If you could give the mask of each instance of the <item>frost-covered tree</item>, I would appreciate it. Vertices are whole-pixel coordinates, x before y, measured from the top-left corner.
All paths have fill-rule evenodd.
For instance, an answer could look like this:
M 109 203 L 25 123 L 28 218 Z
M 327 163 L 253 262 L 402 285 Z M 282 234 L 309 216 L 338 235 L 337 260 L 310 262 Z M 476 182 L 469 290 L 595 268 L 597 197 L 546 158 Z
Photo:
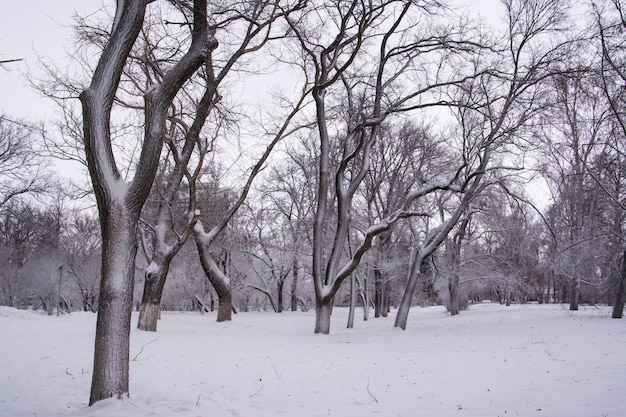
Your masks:
M 102 240 L 102 263 L 100 292 L 90 404 L 109 397 L 121 397 L 129 393 L 129 340 L 139 216 L 150 190 L 157 171 L 164 138 L 168 110 L 176 95 L 183 86 L 206 61 L 209 52 L 218 46 L 207 20 L 207 0 L 195 0 L 192 5 L 186 2 L 175 2 L 183 13 L 180 19 L 188 23 L 184 26 L 191 34 L 186 53 L 170 65 L 160 81 L 152 85 L 145 96 L 142 137 L 138 140 L 139 154 L 132 177 L 125 179 L 116 161 L 111 132 L 114 103 L 129 56 L 141 30 L 149 1 L 136 1 L 118 1 L 108 40 L 103 49 L 89 85 L 80 95 L 83 111 L 83 127 L 85 155 L 98 207 Z
M 457 196 L 448 202 L 445 218 L 434 227 L 423 231 L 415 245 L 407 282 L 395 321 L 395 327 L 406 328 L 411 302 L 420 274 L 420 267 L 424 259 L 429 256 L 442 244 L 474 200 L 486 187 L 499 181 L 500 173 L 521 169 L 528 147 L 524 137 L 531 127 L 533 118 L 545 109 L 550 100 L 543 81 L 566 70 L 563 66 L 570 55 L 572 42 L 566 37 L 567 9 L 565 3 L 554 0 L 544 0 L 532 2 L 512 0 L 503 0 L 503 4 L 506 11 L 506 30 L 498 42 L 487 52 L 483 50 L 469 61 L 467 65 L 475 65 L 478 74 L 456 90 L 454 113 L 458 128 L 450 136 L 450 147 L 458 152 L 452 169 L 458 169 L 455 181 Z
M 405 196 L 404 206 L 372 225 L 359 225 L 357 234 L 352 219 L 357 193 L 370 167 L 372 148 L 379 138 L 381 125 L 395 114 L 411 112 L 426 107 L 443 104 L 436 93 L 471 76 L 454 67 L 457 58 L 477 46 L 460 35 L 465 28 L 455 22 L 444 24 L 443 9 L 438 1 L 419 2 L 381 1 L 366 3 L 357 1 L 343 2 L 330 1 L 319 4 L 299 18 L 289 21 L 306 62 L 304 69 L 313 83 L 312 96 L 315 106 L 314 120 L 318 144 L 317 186 L 313 229 L 312 270 L 316 300 L 316 333 L 329 334 L 333 302 L 344 281 L 355 271 L 376 236 L 391 229 L 398 220 L 417 214 L 410 207 L 413 200 L 432 189 L 446 188 L 449 184 L 433 184 L 412 190 Z M 358 241 L 347 242 L 358 235 Z M 417 24 L 421 20 L 430 22 Z

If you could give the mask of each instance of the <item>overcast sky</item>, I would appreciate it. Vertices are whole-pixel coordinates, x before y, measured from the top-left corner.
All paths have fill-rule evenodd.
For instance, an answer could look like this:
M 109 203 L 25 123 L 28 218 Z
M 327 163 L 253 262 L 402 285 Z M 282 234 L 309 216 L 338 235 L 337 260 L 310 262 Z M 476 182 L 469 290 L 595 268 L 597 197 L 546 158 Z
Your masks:
M 0 112 L 15 117 L 44 119 L 50 111 L 50 104 L 25 85 L 23 73 L 29 71 L 36 76 L 38 72 L 37 54 L 57 62 L 62 61 L 65 55 L 64 49 L 72 43 L 72 17 L 75 12 L 83 13 L 97 10 L 103 3 L 99 0 L 2 0 L 0 18 L 0 60 L 15 59 L 22 59 L 22 61 L 3 65 L 0 69 Z
M 39 73 L 37 54 L 52 60 L 62 66 L 66 60 L 65 50 L 72 45 L 72 16 L 76 13 L 83 15 L 96 11 L 104 4 L 114 5 L 114 0 L 2 0 L 0 18 L 0 60 L 15 59 L 23 59 L 19 62 L 2 65 L 0 69 L 0 112 L 11 116 L 40 120 L 51 116 L 52 108 L 48 100 L 42 98 L 25 84 L 23 73 L 29 72 L 36 77 Z M 493 13 L 493 6 L 498 4 L 497 0 L 470 0 L 469 4 L 489 13 Z M 463 3 L 467 0 L 456 0 Z

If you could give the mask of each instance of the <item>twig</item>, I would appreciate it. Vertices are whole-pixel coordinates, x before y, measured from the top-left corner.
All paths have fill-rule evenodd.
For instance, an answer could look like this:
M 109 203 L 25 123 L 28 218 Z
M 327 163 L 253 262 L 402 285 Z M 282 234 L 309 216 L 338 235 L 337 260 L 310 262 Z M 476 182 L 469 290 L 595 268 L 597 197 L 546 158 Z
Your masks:
M 277 369 L 271 361 L 270 363 L 274 370 L 276 374 L 278 379 L 281 380 L 281 376 L 278 371 Z
M 372 393 L 369 388 L 370 382 L 369 378 L 368 377 L 368 381 L 366 389 L 369 394 L 374 400 L 377 404 L 379 403 L 378 399 Z
M 264 385 L 262 385 L 256 392 L 248 396 L 251 398 L 259 394 L 264 387 Z
M 197 406 L 195 407 L 198 407 L 200 402 L 201 394 L 199 394 L 195 405 Z
M 159 338 L 157 337 L 155 338 L 149 342 L 143 345 L 140 350 L 135 356 L 132 360 L 132 361 L 136 361 L 139 356 L 143 351 L 145 347 L 154 342 L 158 340 Z

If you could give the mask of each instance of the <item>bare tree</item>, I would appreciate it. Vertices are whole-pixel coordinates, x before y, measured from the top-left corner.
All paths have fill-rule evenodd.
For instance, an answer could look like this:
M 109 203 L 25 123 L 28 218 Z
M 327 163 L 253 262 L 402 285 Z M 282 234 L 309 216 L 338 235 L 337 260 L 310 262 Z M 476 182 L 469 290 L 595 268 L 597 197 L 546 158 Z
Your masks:
M 374 146 L 372 154 L 372 162 L 368 173 L 364 180 L 363 198 L 365 199 L 367 212 L 362 215 L 367 218 L 366 225 L 387 217 L 402 205 L 406 196 L 416 183 L 432 183 L 443 180 L 449 167 L 444 148 L 442 139 L 431 133 L 429 127 L 417 126 L 413 121 L 406 121 L 397 127 L 384 125 L 381 130 L 381 138 Z M 404 259 L 408 253 L 399 253 L 394 249 L 401 245 L 405 246 L 408 234 L 398 230 L 382 233 L 375 239 L 369 261 L 374 277 L 374 317 L 387 316 L 387 302 L 392 281 L 396 280 L 405 264 Z M 356 209 L 354 215 L 359 215 Z
M 554 159 L 556 177 L 551 182 L 555 191 L 555 203 L 552 207 L 553 230 L 557 240 L 555 248 L 555 273 L 567 277 L 569 283 L 570 303 L 570 310 L 578 310 L 581 282 L 582 276 L 589 276 L 588 266 L 593 268 L 593 246 L 587 244 L 595 240 L 596 230 L 593 213 L 597 211 L 598 195 L 594 190 L 591 178 L 587 169 L 596 150 L 596 144 L 599 140 L 604 117 L 602 108 L 598 106 L 599 102 L 589 89 L 588 78 L 584 73 L 571 76 L 564 75 L 555 79 L 555 90 L 557 98 L 555 123 L 562 139 L 551 138 L 550 152 Z
M 94 366 L 89 404 L 111 397 L 121 397 L 128 394 L 129 370 L 129 341 L 135 264 L 137 228 L 139 217 L 157 171 L 165 132 L 165 123 L 170 105 L 187 80 L 204 64 L 210 51 L 218 46 L 207 21 L 207 0 L 195 0 L 192 7 L 187 2 L 180 5 L 191 8 L 190 28 L 192 37 L 186 53 L 168 69 L 160 83 L 153 85 L 145 97 L 144 132 L 134 176 L 128 182 L 122 177 L 115 159 L 111 139 L 111 114 L 122 74 L 133 46 L 142 28 L 148 1 L 118 1 L 108 41 L 103 50 L 89 85 L 79 96 L 82 104 L 85 153 L 98 207 L 102 237 L 102 273 L 95 345 Z
M 13 199 L 31 193 L 39 193 L 47 190 L 50 181 L 45 180 L 46 176 L 35 150 L 34 143 L 34 129 L 24 122 L 14 120 L 0 113 L 0 209 Z
M 484 68 L 480 75 L 467 82 L 458 92 L 456 112 L 461 140 L 460 155 L 457 164 L 461 175 L 457 190 L 461 192 L 457 203 L 451 207 L 450 213 L 440 225 L 425 232 L 414 250 L 407 284 L 396 317 L 395 326 L 405 329 L 412 299 L 420 273 L 421 262 L 440 246 L 466 211 L 470 204 L 488 185 L 499 181 L 496 174 L 500 171 L 521 169 L 524 152 L 522 133 L 527 129 L 532 118 L 545 108 L 548 97 L 540 83 L 555 74 L 562 72 L 561 64 L 566 60 L 570 42 L 560 36 L 566 25 L 566 10 L 561 2 L 549 0 L 530 3 L 516 0 L 504 0 L 508 20 L 507 31 L 502 41 L 502 47 L 494 57 L 476 55 L 474 63 Z M 507 162 L 502 155 L 510 155 L 513 148 L 522 155 Z
M 72 277 L 79 291 L 84 311 L 96 312 L 98 307 L 100 276 L 97 266 L 101 255 L 101 245 L 98 221 L 95 217 L 75 213 L 71 219 L 66 221 L 64 232 L 61 237 L 62 260 L 65 273 Z
M 146 330 L 156 330 L 159 304 L 168 270 L 168 265 L 172 258 L 185 242 L 198 220 L 199 215 L 191 216 L 184 233 L 174 234 L 175 245 L 168 242 L 163 232 L 172 228 L 170 210 L 171 205 L 178 196 L 178 190 L 184 175 L 189 188 L 189 198 L 188 213 L 194 213 L 197 209 L 195 192 L 198 177 L 208 163 L 204 157 L 212 148 L 212 141 L 201 143 L 200 134 L 204 123 L 209 114 L 214 111 L 217 101 L 221 98 L 218 92 L 219 87 L 238 62 L 248 55 L 260 51 L 265 44 L 279 36 L 273 30 L 274 23 L 285 14 L 292 12 L 291 7 L 301 7 L 300 2 L 293 6 L 285 5 L 282 10 L 278 1 L 265 1 L 253 3 L 243 3 L 220 10 L 216 10 L 212 19 L 216 21 L 218 36 L 230 30 L 229 36 L 240 41 L 223 47 L 225 51 L 218 56 L 209 55 L 204 76 L 206 84 L 204 95 L 196 105 L 196 116 L 189 126 L 180 122 L 187 109 L 181 108 L 180 114 L 175 117 L 176 123 L 172 130 L 183 130 L 185 134 L 183 151 L 177 150 L 172 140 L 167 141 L 176 164 L 169 177 L 164 192 L 164 201 L 160 204 L 157 215 L 158 225 L 154 228 L 152 250 L 153 255 L 146 273 L 146 281 L 141 311 L 145 313 L 140 315 L 139 328 Z M 214 271 L 207 275 L 221 299 L 227 296 L 227 286 L 216 277 L 223 278 Z M 195 168 L 191 169 L 188 165 L 196 142 L 199 155 Z M 205 258 L 210 251 L 203 247 L 202 263 L 206 270 L 210 270 L 211 262 Z M 214 115 L 218 120 L 220 115 Z
M 422 26 L 415 24 L 415 19 L 432 17 L 442 10 L 438 2 L 411 3 L 390 1 L 368 3 L 352 2 L 326 2 L 298 21 L 289 20 L 314 77 L 312 93 L 316 108 L 315 119 L 319 143 L 319 159 L 313 240 L 313 276 L 316 298 L 316 333 L 329 334 L 333 301 L 342 284 L 357 267 L 376 236 L 388 230 L 400 219 L 418 214 L 410 209 L 411 202 L 424 193 L 449 186 L 449 184 L 431 184 L 407 194 L 404 206 L 374 224 L 359 231 L 359 242 L 354 244 L 352 253 L 348 254 L 348 239 L 351 234 L 353 201 L 370 167 L 372 148 L 379 135 L 381 124 L 392 115 L 444 103 L 433 93 L 447 86 L 461 83 L 464 78 L 472 75 L 453 74 L 451 67 L 456 53 L 466 53 L 477 44 L 459 40 L 460 26 L 438 26 L 433 22 L 433 32 L 421 31 Z M 325 31 L 311 32 L 312 25 L 323 27 Z
M 623 86 L 626 79 L 626 46 L 623 39 L 623 34 L 626 27 L 626 11 L 622 2 L 618 0 L 610 0 L 608 9 L 603 9 L 594 3 L 595 19 L 594 32 L 598 34 L 600 46 L 600 64 L 597 72 L 604 97 L 608 103 L 609 110 L 607 140 L 604 148 L 606 167 L 605 175 L 593 177 L 607 199 L 608 210 L 612 219 L 610 229 L 612 237 L 611 242 L 613 251 L 612 262 L 616 267 L 612 269 L 613 283 L 615 290 L 615 298 L 612 318 L 622 318 L 626 297 L 626 255 L 624 229 L 626 206 L 624 199 L 626 173 L 624 168 L 626 159 L 626 150 L 624 146 L 626 135 L 626 94 Z
M 200 258 L 200 262 L 207 278 L 213 286 L 218 296 L 219 301 L 217 321 L 229 321 L 232 317 L 232 296 L 231 281 L 227 270 L 221 269 L 218 263 L 212 254 L 211 250 L 217 238 L 222 235 L 231 221 L 245 202 L 255 180 L 264 167 L 273 150 L 279 142 L 300 128 L 292 125 L 294 120 L 300 111 L 308 94 L 308 85 L 305 83 L 300 96 L 293 104 L 275 132 L 266 132 L 271 138 L 265 149 L 249 172 L 243 186 L 237 195 L 233 192 L 234 199 L 227 210 L 207 232 L 201 220 L 197 222 L 194 228 L 193 233 Z
M 268 209 L 273 215 L 275 219 L 275 224 L 283 238 L 282 247 L 283 257 L 290 266 L 291 276 L 290 297 L 291 311 L 298 311 L 298 303 L 303 303 L 301 287 L 302 275 L 309 264 L 306 260 L 311 258 L 311 243 L 313 239 L 311 232 L 313 206 L 315 201 L 315 169 L 316 161 L 315 148 L 308 136 L 295 142 L 290 142 L 283 150 L 284 157 L 279 164 L 273 165 L 265 183 L 260 187 L 260 191 L 268 200 Z

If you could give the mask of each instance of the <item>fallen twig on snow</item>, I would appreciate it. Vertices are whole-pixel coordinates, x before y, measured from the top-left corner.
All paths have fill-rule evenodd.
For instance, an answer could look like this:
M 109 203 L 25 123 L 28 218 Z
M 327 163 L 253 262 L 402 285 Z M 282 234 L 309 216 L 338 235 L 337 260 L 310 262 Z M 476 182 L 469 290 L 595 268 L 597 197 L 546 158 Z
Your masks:
M 140 350 L 135 356 L 132 360 L 132 361 L 136 361 L 139 356 L 143 351 L 145 347 L 154 342 L 158 340 L 159 338 L 157 337 L 155 338 L 149 342 L 143 345 Z

